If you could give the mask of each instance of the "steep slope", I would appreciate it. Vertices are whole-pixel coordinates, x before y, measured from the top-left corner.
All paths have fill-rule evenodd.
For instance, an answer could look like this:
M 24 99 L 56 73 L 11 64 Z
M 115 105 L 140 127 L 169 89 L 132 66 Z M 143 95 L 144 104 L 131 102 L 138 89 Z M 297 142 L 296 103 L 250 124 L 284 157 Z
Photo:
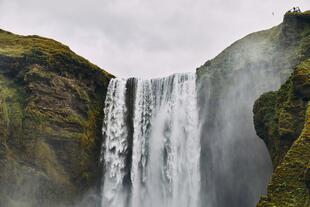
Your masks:
M 198 80 L 197 80 L 199 99 L 201 126 L 201 154 L 202 182 L 203 202 L 215 207 L 220 206 L 243 207 L 255 206 L 261 195 L 265 193 L 265 187 L 272 172 L 272 166 L 264 143 L 258 139 L 253 126 L 253 118 L 252 109 L 254 102 L 261 94 L 271 90 L 277 90 L 287 79 L 295 66 L 310 57 L 310 12 L 285 14 L 283 23 L 271 29 L 250 34 L 233 44 L 216 57 L 197 69 Z M 301 131 L 302 125 L 296 123 L 304 117 L 297 114 L 293 118 L 297 122 L 292 126 Z M 274 157 L 271 150 L 270 155 Z M 275 165 L 277 160 L 273 159 Z
M 0 30 L 0 170 L 0 206 L 55 206 L 60 201 L 69 204 L 98 181 L 100 168 L 98 162 L 100 150 L 102 120 L 103 116 L 102 111 L 107 85 L 112 76 L 71 51 L 68 47 L 53 40 L 35 36 L 21 36 Z
M 278 91 L 265 93 L 256 101 L 253 110 L 255 127 L 258 135 L 263 139 L 267 146 L 271 155 L 274 164 L 275 170 L 272 176 L 272 180 L 268 187 L 268 192 L 267 196 L 263 196 L 258 206 L 264 207 L 279 206 L 289 206 L 304 207 L 310 205 L 310 137 L 310 109 L 309 105 L 310 91 L 310 58 L 297 66 L 289 79 Z

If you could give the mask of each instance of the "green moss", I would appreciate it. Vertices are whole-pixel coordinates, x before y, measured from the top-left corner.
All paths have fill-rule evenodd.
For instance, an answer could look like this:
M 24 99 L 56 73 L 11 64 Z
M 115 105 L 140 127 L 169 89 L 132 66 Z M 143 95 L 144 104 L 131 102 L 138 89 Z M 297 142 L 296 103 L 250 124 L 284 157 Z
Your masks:
M 57 162 L 56 157 L 54 153 L 50 148 L 49 145 L 40 140 L 35 144 L 34 151 L 34 156 L 36 160 L 35 161 L 38 167 L 42 169 L 46 174 L 49 177 L 54 181 L 52 182 L 58 183 L 62 185 L 66 185 L 70 186 L 71 184 L 67 181 L 69 180 L 66 176 L 65 172 Z M 73 187 L 74 186 L 70 187 L 73 188 Z
M 306 60 L 296 67 L 291 77 L 281 87 L 277 92 L 270 92 L 263 95 L 255 102 L 253 111 L 254 113 L 254 121 L 256 132 L 265 142 L 270 152 L 274 166 L 276 167 L 281 161 L 293 143 L 302 131 L 305 116 L 306 104 L 304 97 L 301 97 L 296 89 L 297 84 L 305 85 L 308 80 L 300 77 L 298 70 L 303 67 L 308 60 Z
M 0 192 L 8 199 L 4 199 L 6 203 L 22 203 L 34 206 L 60 206 L 59 201 L 70 207 L 75 196 L 77 198 L 91 187 L 99 177 L 98 167 L 101 138 L 102 113 L 107 85 L 112 76 L 71 51 L 68 47 L 52 40 L 36 36 L 21 36 L 0 30 L 0 169 Z M 29 182 L 36 183 L 33 185 L 27 186 Z
M 272 180 L 268 187 L 268 197 L 263 197 L 261 201 L 258 206 L 266 207 L 273 206 L 280 207 L 285 206 L 304 207 L 309 205 L 309 189 L 307 186 L 307 182 L 306 178 L 303 174 L 307 168 L 310 158 L 310 108 L 308 105 L 307 113 L 307 117 L 305 123 L 304 128 L 301 134 L 294 143 L 289 150 L 285 156 L 283 160 L 276 169 L 273 175 Z
M 107 81 L 107 77 L 110 78 L 114 76 L 101 69 L 87 60 L 79 56 L 69 49 L 70 48 L 62 44 L 51 39 L 41 37 L 37 36 L 23 36 L 0 30 L 0 56 L 19 58 L 22 58 L 29 63 L 40 64 L 44 66 L 48 69 L 52 68 L 59 73 L 66 73 L 76 75 L 82 78 L 89 76 L 93 76 L 94 80 Z
M 309 84 L 308 76 L 310 69 L 309 59 L 298 65 L 295 69 L 290 78 L 278 91 L 264 94 L 257 100 L 254 106 L 254 122 L 257 133 L 266 143 L 272 158 L 275 169 L 271 182 L 268 187 L 268 195 L 262 197 L 258 205 L 260 207 L 280 207 L 285 206 L 302 207 L 309 206 L 309 192 L 307 172 L 310 158 L 310 119 L 309 94 L 305 92 Z
M 282 137 L 290 137 L 293 133 L 294 135 L 295 128 L 294 130 L 293 118 L 291 114 L 285 111 L 285 109 L 280 109 L 279 112 L 279 129 L 278 127 L 279 132 L 279 136 Z
M 97 127 L 101 128 L 102 123 L 99 121 L 97 117 L 103 116 L 98 104 L 97 107 L 91 108 L 93 109 L 89 111 L 88 118 L 85 125 L 84 126 L 84 132 L 80 140 L 81 152 L 81 158 L 82 158 L 81 162 L 81 166 L 83 170 L 80 176 L 81 182 L 86 183 L 90 183 L 92 179 L 93 181 L 94 179 L 94 174 L 92 173 L 93 167 L 94 166 L 90 165 L 89 159 L 93 159 L 91 155 L 95 155 L 99 153 L 99 151 L 95 152 L 93 151 L 94 147 L 98 144 L 98 140 L 94 140 L 93 137 L 98 137 L 98 135 L 94 129 L 99 128 Z
M 2 135 L 1 140 L 6 142 L 9 138 L 16 141 L 21 139 L 22 133 L 22 121 L 24 116 L 22 108 L 23 101 L 24 95 L 18 87 L 11 81 L 7 79 L 7 78 L 0 74 L 0 119 Z
M 310 65 L 310 60 L 306 60 L 299 65 L 298 66 L 294 72 L 294 75 L 292 80 L 294 84 L 294 92 L 299 96 L 304 99 L 308 99 L 306 98 L 310 96 L 310 69 L 309 71 Z
M 264 94 L 256 101 L 253 109 L 254 115 L 254 122 L 258 136 L 259 136 L 264 139 L 264 140 L 267 144 L 267 146 L 270 142 L 268 138 L 270 134 L 275 135 L 277 134 L 277 122 L 278 120 L 275 108 L 277 95 L 275 92 L 269 92 L 265 94 Z

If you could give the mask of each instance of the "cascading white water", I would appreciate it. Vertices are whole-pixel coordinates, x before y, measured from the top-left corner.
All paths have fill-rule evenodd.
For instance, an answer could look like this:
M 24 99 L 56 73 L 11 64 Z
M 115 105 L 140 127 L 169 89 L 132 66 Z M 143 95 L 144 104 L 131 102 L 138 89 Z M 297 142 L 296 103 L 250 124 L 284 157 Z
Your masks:
M 103 132 L 105 140 L 103 151 L 105 170 L 102 192 L 102 207 L 112 206 L 121 207 L 155 207 L 159 206 L 166 207 L 199 207 L 200 181 L 200 169 L 199 165 L 200 153 L 200 144 L 198 130 L 198 117 L 195 74 L 177 74 L 163 79 L 143 80 L 136 79 L 134 87 L 130 90 L 134 90 L 134 99 L 133 104 L 126 104 L 126 91 L 131 89 L 125 87 L 126 83 L 124 80 L 114 79 L 110 82 L 106 100 Z M 132 156 L 129 170 L 131 187 L 124 186 L 126 167 L 129 163 L 125 163 L 125 156 Z M 128 124 L 125 117 L 128 107 L 133 107 L 132 125 Z M 130 135 L 128 127 L 133 127 L 132 142 L 132 149 L 127 149 Z
M 105 173 L 104 180 L 104 184 L 102 190 L 102 206 L 116 207 L 125 206 L 127 198 L 127 193 L 123 187 L 123 179 L 125 174 L 123 170 L 126 164 L 125 162 L 126 158 L 125 152 L 128 146 L 127 141 L 127 136 L 128 132 L 126 126 L 126 122 L 125 117 L 126 113 L 125 98 L 126 80 L 120 79 L 112 79 L 109 84 L 105 103 L 104 114 L 105 114 L 103 128 L 103 134 L 105 138 L 101 157 L 104 158 L 104 163 L 105 167 L 104 172 Z

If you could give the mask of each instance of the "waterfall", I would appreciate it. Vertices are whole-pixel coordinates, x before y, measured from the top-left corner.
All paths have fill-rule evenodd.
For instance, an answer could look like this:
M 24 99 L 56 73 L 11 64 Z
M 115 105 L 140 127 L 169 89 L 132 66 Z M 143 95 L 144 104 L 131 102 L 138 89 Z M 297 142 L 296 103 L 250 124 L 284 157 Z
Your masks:
M 104 174 L 102 192 L 102 207 L 155 207 L 159 206 L 166 207 L 198 207 L 200 200 L 200 143 L 198 131 L 198 118 L 196 84 L 196 74 L 176 74 L 175 75 L 160 79 L 145 80 L 137 79 L 114 79 L 110 81 L 105 104 L 103 134 L 104 138 L 102 154 L 102 159 L 104 163 Z
M 101 157 L 104 158 L 105 172 L 103 189 L 102 190 L 103 194 L 102 201 L 102 206 L 117 207 L 125 206 L 127 198 L 127 193 L 123 186 L 124 172 L 126 156 L 125 153 L 127 149 L 128 145 L 127 137 L 128 131 L 126 127 L 126 123 L 125 116 L 126 113 L 125 98 L 126 81 L 122 79 L 112 79 L 109 84 L 105 104 L 104 112 L 105 116 L 104 118 L 103 133 L 105 140 L 102 152 L 103 152 Z

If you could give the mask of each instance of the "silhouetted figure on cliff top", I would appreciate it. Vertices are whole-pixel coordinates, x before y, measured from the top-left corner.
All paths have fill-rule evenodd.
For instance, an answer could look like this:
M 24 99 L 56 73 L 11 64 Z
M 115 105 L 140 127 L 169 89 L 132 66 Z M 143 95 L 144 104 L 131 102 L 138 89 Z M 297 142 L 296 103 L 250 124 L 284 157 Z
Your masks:
M 289 12 L 301 12 L 301 11 L 299 7 L 292 7 L 294 8 L 288 11 Z
M 301 12 L 300 8 L 298 7 L 294 8 L 296 9 L 296 12 Z

